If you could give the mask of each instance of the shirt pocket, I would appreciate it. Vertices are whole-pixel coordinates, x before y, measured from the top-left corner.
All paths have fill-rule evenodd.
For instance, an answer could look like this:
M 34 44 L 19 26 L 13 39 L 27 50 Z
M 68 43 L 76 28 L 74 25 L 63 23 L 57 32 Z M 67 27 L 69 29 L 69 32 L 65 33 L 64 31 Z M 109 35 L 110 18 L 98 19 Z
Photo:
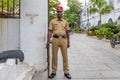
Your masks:
M 62 23 L 62 26 L 65 27 L 65 23 Z
M 55 23 L 52 25 L 54 26 L 54 30 L 57 30 L 58 26 L 58 25 L 59 24 Z
M 65 23 L 62 23 L 62 30 L 65 30 Z

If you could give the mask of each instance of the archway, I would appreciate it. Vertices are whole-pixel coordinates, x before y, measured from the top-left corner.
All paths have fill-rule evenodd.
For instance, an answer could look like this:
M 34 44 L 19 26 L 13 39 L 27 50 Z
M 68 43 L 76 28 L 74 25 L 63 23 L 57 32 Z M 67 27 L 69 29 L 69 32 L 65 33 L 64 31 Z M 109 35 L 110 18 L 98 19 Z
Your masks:
M 109 18 L 108 22 L 110 23 L 113 22 L 112 18 Z
M 119 15 L 118 20 L 120 20 L 120 16 Z

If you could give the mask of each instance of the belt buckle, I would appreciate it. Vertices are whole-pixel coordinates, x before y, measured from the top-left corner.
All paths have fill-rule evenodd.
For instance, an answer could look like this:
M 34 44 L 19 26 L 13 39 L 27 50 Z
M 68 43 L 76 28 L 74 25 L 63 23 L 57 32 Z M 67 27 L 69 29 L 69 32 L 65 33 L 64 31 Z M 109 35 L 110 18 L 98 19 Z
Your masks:
M 62 37 L 63 36 L 59 36 L 57 37 L 61 39 Z

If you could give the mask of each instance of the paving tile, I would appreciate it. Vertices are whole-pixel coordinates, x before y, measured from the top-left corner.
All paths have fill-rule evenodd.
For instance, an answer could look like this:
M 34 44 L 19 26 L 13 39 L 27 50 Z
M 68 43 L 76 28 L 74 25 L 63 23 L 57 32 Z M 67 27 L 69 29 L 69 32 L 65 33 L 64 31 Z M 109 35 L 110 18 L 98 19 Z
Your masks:
M 120 78 L 120 71 L 100 71 L 100 73 L 104 76 L 102 77 L 109 78 Z
M 71 73 L 71 75 L 72 75 L 74 79 L 78 79 L 78 78 L 82 79 L 87 78 L 102 78 L 101 74 L 99 72 L 95 71 L 85 71 L 81 72 L 83 71 L 79 71 L 75 74 L 76 73 Z
M 107 64 L 110 69 L 111 67 L 111 70 L 116 71 L 120 71 L 120 64 L 115 65 L 111 65 Z
M 120 79 L 82 79 L 85 80 L 120 80 Z
M 103 40 L 99 40 L 95 38 L 87 37 L 86 35 L 80 34 L 74 34 L 70 36 L 70 40 L 71 46 L 68 50 L 68 56 L 69 62 L 70 74 L 72 75 L 72 79 L 70 80 L 120 80 L 120 46 L 116 46 L 116 48 L 111 48 L 109 41 Z M 59 50 L 58 59 L 58 68 L 56 76 L 53 80 L 69 80 L 64 77 L 63 66 L 61 53 Z M 47 73 L 42 73 L 40 76 L 40 72 L 36 77 L 36 80 L 52 80 L 47 78 Z M 33 80 L 35 80 L 34 78 Z
M 112 69 L 110 68 L 104 64 L 102 65 L 95 65 L 89 64 L 91 65 L 79 65 L 80 67 L 79 66 L 80 70 L 85 71 L 107 71 Z

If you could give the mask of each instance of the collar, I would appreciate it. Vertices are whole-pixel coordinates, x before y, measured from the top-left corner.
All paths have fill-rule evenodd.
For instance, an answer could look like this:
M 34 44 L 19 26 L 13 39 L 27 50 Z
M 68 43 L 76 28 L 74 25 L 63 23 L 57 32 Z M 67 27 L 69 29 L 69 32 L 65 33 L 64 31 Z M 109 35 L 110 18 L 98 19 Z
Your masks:
M 61 19 L 59 19 L 57 18 L 57 21 L 63 21 L 62 17 Z

